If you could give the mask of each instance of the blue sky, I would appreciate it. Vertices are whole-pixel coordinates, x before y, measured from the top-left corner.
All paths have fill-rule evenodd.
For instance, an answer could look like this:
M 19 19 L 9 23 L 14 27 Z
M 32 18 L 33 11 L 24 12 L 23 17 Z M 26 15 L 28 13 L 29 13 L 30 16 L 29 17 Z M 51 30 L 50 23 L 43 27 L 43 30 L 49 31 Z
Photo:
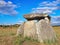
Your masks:
M 26 21 L 23 16 L 24 14 L 35 13 L 45 13 L 49 14 L 52 18 L 51 17 L 51 22 L 54 26 L 55 24 L 58 25 L 60 24 L 60 0 L 0 0 L 0 24 L 18 24 L 23 22 Z

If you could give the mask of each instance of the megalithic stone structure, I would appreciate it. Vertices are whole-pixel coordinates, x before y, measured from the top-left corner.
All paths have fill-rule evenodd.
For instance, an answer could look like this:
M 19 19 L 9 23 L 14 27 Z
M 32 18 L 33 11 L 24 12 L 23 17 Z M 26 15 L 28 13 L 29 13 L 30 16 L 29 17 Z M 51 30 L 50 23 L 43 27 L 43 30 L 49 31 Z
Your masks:
M 51 17 L 49 15 L 45 14 L 40 14 L 37 13 L 33 14 L 28 14 L 24 15 L 24 18 L 28 20 L 24 23 L 22 24 L 21 25 L 17 31 L 17 35 L 19 35 L 19 34 L 23 36 L 24 37 L 30 37 L 30 38 L 38 40 L 40 42 L 46 41 L 47 40 L 54 41 L 56 39 L 56 35 L 51 25 L 50 24 L 50 19 Z

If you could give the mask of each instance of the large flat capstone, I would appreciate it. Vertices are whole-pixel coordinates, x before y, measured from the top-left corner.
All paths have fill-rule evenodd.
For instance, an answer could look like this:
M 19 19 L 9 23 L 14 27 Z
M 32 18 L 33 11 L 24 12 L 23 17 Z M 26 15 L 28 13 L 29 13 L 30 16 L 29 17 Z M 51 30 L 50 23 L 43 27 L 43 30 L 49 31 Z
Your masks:
M 42 14 L 36 13 L 34 14 L 28 14 L 24 15 L 24 19 L 25 18 L 28 20 L 39 20 L 43 19 L 48 16 L 48 18 L 50 17 L 46 14 Z

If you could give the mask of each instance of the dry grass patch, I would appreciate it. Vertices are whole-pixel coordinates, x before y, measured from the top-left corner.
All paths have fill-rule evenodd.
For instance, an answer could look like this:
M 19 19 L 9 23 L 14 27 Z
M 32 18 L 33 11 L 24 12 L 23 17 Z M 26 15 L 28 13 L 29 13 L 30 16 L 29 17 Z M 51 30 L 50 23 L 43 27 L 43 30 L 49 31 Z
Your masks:
M 57 35 L 58 41 L 55 43 L 50 44 L 48 43 L 43 44 L 45 43 L 39 43 L 39 42 L 26 39 L 22 38 L 23 37 L 19 36 L 16 37 L 17 28 L 19 27 L 5 27 L 7 28 L 0 27 L 0 45 L 60 45 L 60 27 L 53 27 Z

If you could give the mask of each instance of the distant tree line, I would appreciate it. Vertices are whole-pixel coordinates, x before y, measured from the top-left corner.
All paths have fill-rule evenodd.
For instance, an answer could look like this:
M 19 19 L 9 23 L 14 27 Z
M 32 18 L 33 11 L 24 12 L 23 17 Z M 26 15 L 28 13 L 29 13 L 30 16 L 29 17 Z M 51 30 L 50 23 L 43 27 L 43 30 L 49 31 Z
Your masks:
M 0 27 L 19 27 L 21 25 L 19 24 L 16 24 L 12 25 L 0 25 Z

